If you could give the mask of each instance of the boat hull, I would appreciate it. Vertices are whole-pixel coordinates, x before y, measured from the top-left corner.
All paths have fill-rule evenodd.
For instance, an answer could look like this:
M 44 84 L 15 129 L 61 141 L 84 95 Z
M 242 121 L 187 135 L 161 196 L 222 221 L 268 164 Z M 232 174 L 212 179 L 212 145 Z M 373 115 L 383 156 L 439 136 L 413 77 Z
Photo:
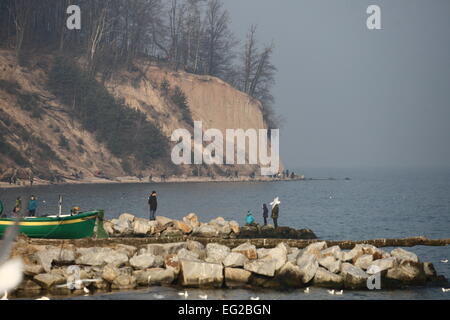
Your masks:
M 19 222 L 19 232 L 31 238 L 60 239 L 78 239 L 92 237 L 94 233 L 95 222 L 99 212 L 97 211 L 93 211 L 72 216 L 64 217 L 53 217 L 25 218 Z M 5 219 L 0 219 L 0 236 L 2 236 L 8 227 L 14 224 L 15 220 L 10 218 Z

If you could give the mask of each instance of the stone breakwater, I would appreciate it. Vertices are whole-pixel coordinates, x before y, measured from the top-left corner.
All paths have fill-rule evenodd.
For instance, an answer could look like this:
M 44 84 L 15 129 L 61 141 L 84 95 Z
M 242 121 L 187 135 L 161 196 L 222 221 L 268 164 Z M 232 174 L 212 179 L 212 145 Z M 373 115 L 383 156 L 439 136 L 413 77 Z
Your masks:
M 302 229 L 298 230 L 288 227 L 280 227 L 276 229 L 271 225 L 263 226 L 241 226 L 235 220 L 227 221 L 221 217 L 216 218 L 206 223 L 200 222 L 198 216 L 194 213 L 190 213 L 181 220 L 176 220 L 161 216 L 157 216 L 155 221 L 149 221 L 148 219 L 140 218 L 128 213 L 123 213 L 119 218 L 104 222 L 104 228 L 110 237 L 177 237 L 186 236 L 206 238 L 237 239 L 248 238 L 267 238 L 290 239 L 315 239 L 317 238 L 313 231 L 309 229 Z
M 337 246 L 328 247 L 325 241 L 314 242 L 302 249 L 290 247 L 284 242 L 272 248 L 258 248 L 248 242 L 232 248 L 216 243 L 203 244 L 192 240 L 182 242 L 158 244 L 147 244 L 136 246 L 114 243 L 107 246 L 83 247 L 74 243 L 60 241 L 59 245 L 46 245 L 34 244 L 32 240 L 21 238 L 16 244 L 13 251 L 13 256 L 21 256 L 25 264 L 25 279 L 16 291 L 17 295 L 44 294 L 84 294 L 82 289 L 86 287 L 92 292 L 98 291 L 125 290 L 164 285 L 209 288 L 235 288 L 258 287 L 278 289 L 317 286 L 338 289 L 367 289 L 367 279 L 375 273 L 380 275 L 382 289 L 447 281 L 437 275 L 432 263 L 420 261 L 416 254 L 400 248 L 388 252 L 368 244 L 357 244 L 350 250 L 344 250 Z M 75 284 L 75 288 L 64 286 L 71 283 Z

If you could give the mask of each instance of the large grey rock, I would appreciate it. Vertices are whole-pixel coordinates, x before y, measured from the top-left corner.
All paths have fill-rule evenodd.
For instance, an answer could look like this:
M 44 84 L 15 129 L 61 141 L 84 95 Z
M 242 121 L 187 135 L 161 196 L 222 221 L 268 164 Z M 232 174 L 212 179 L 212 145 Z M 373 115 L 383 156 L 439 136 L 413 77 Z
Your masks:
M 194 260 L 199 260 L 199 254 L 193 251 L 188 250 L 183 248 L 184 249 L 179 250 L 177 254 L 178 257 L 181 261 L 181 259 Z
M 129 219 L 113 219 L 111 220 L 113 231 L 114 229 L 114 234 L 116 234 L 119 236 L 126 236 L 131 235 L 133 234 L 133 230 L 132 223 Z
M 250 260 L 246 262 L 245 261 L 244 268 L 246 270 L 252 272 L 256 274 L 273 277 L 275 273 L 277 264 L 277 261 L 272 259 L 267 259 L 267 256 L 266 258 L 255 260 Z
M 388 280 L 392 280 L 400 282 L 403 284 L 424 284 L 426 281 L 426 276 L 423 264 L 413 261 L 403 260 L 395 266 L 387 271 L 386 277 Z
M 115 250 L 108 248 L 92 247 L 94 248 L 78 248 L 77 253 L 81 255 L 76 259 L 76 264 L 80 265 L 101 266 L 108 264 L 119 266 L 128 262 L 128 256 L 124 253 L 120 252 L 116 252 Z
M 389 258 L 379 259 L 372 262 L 368 268 L 367 269 L 367 273 L 370 274 L 374 274 L 393 268 L 396 264 L 396 258 L 392 257 Z
M 166 237 L 179 237 L 183 236 L 183 232 L 175 227 L 169 226 L 171 227 L 167 227 L 161 234 L 161 236 Z
M 257 259 L 261 259 L 265 257 L 266 255 L 267 257 L 268 251 L 271 249 L 263 248 L 258 248 L 257 251 Z
M 287 256 L 288 248 L 282 243 L 281 243 L 276 247 L 272 249 L 271 249 L 267 252 L 267 256 L 263 258 L 266 259 L 276 260 L 275 270 L 277 271 L 281 269 L 285 264 L 287 261 Z
M 319 267 L 316 272 L 313 281 L 316 286 L 331 288 L 339 289 L 343 287 L 344 281 L 342 276 L 331 272 L 321 267 Z
M 353 249 L 348 252 L 345 252 L 343 256 L 343 261 L 350 261 L 354 263 L 355 263 L 360 256 L 365 255 L 372 255 L 374 260 L 385 258 L 390 256 L 388 254 L 382 250 L 372 245 L 368 244 L 356 244 Z
M 112 265 L 106 265 L 103 269 L 101 276 L 105 281 L 110 282 L 110 283 L 114 281 L 114 279 L 118 277 L 120 274 L 120 272 L 118 268 Z
M 309 245 L 304 249 L 304 253 L 308 254 L 312 254 L 316 256 L 317 257 L 319 257 L 321 253 L 321 251 L 325 250 L 327 247 L 327 245 L 325 241 L 321 241 L 319 242 L 315 242 Z
M 137 248 L 133 246 L 122 244 L 117 244 L 114 249 L 117 252 L 126 254 L 128 257 L 129 258 L 130 258 L 136 254 L 137 250 Z
M 205 246 L 201 243 L 200 242 L 188 239 L 186 242 L 187 244 L 187 249 L 191 251 L 194 251 L 199 252 L 197 251 L 205 250 Z
M 258 257 L 256 246 L 248 242 L 245 243 L 240 245 L 239 246 L 232 249 L 232 252 L 242 253 L 243 254 L 249 259 L 257 259 Z
M 152 225 L 151 225 L 149 220 L 141 218 L 135 218 L 135 219 L 132 224 L 133 230 L 133 232 L 135 235 L 144 236 L 152 233 Z
M 344 285 L 346 288 L 357 289 L 366 288 L 367 286 L 367 282 L 368 274 L 364 272 L 361 268 L 355 266 L 349 263 L 343 263 L 341 269 L 341 274 L 344 280 Z
M 226 246 L 215 243 L 208 243 L 206 247 L 207 257 L 205 261 L 208 262 L 215 263 L 219 263 L 221 264 L 230 252 L 230 248 Z
M 129 289 L 134 289 L 137 285 L 135 277 L 129 274 L 123 273 L 122 273 L 112 281 L 112 289 L 122 289 L 120 290 Z
M 158 224 L 163 227 L 165 227 L 173 224 L 173 220 L 169 218 L 162 216 L 156 216 L 155 219 Z
M 304 274 L 300 268 L 300 267 L 296 265 L 297 264 L 291 262 L 287 262 L 279 271 L 276 276 L 276 280 L 280 282 L 283 286 L 290 287 L 300 287 L 304 286 L 303 277 L 304 279 Z
M 206 237 L 210 238 L 215 237 L 219 235 L 219 231 L 214 227 L 210 225 L 205 224 L 203 225 L 199 226 L 201 227 L 194 228 L 192 235 L 200 237 Z
M 156 256 L 162 255 L 162 256 L 170 254 L 176 254 L 182 249 L 187 249 L 188 244 L 185 242 L 175 242 L 177 243 L 157 244 L 148 244 L 142 251 L 142 249 L 138 252 L 141 253 L 148 253 L 152 254 Z
M 233 268 L 239 267 L 243 267 L 246 261 L 247 263 L 248 259 L 244 254 L 243 254 L 239 252 L 230 252 L 223 261 L 223 265 L 226 267 L 235 267 Z
M 225 285 L 230 288 L 242 287 L 246 286 L 249 282 L 252 273 L 246 270 L 238 268 L 225 268 Z
M 28 276 L 34 276 L 38 274 L 44 273 L 46 270 L 44 270 L 44 267 L 40 264 L 24 264 L 24 274 Z M 50 269 L 48 270 L 49 272 L 50 270 Z
M 299 257 L 297 260 L 297 264 L 300 269 L 300 271 L 302 274 L 302 282 L 305 284 L 311 281 L 314 277 L 317 270 L 319 266 L 316 256 L 312 254 L 306 253 L 303 252 Z
M 184 222 L 192 227 L 193 229 L 196 228 L 200 227 L 200 223 L 198 217 L 195 213 L 190 213 L 185 217 L 183 218 L 183 222 Z
M 318 259 L 318 263 L 329 271 L 333 273 L 339 273 L 341 268 L 341 261 L 336 259 L 334 256 L 335 255 L 329 255 Z
M 391 255 L 401 262 L 404 261 L 419 262 L 418 256 L 414 253 L 403 249 L 401 248 L 396 248 L 391 251 Z
M 287 256 L 287 261 L 289 262 L 293 262 L 295 265 L 298 258 L 302 251 L 300 249 L 296 248 L 292 248 L 291 253 L 290 252 Z
M 137 255 L 133 257 L 129 260 L 130 264 L 133 268 L 142 270 L 145 269 L 150 268 L 155 266 L 155 256 L 152 254 L 144 254 L 140 255 Z
M 425 275 L 427 280 L 433 281 L 434 280 L 437 278 L 437 273 L 435 269 L 433 264 L 430 262 L 424 262 L 423 265 Z
M 223 268 L 222 264 L 196 261 L 185 260 L 181 260 L 180 264 L 181 266 L 181 272 L 180 276 L 181 280 L 181 284 L 185 286 L 202 287 L 213 287 L 220 288 L 223 283 Z
M 33 280 L 44 289 L 48 289 L 52 287 L 57 285 L 64 284 L 66 281 L 65 277 L 55 273 L 43 273 L 45 274 L 41 274 L 34 276 Z
M 373 261 L 373 255 L 368 254 L 364 254 L 356 259 L 355 266 L 356 266 L 364 270 L 367 270 L 372 263 Z
M 320 255 L 322 256 L 320 257 L 326 257 L 331 256 L 335 258 L 337 260 L 342 260 L 343 258 L 343 252 L 340 248 L 339 246 L 332 246 L 321 251 Z
M 51 270 L 53 262 L 69 264 L 74 263 L 75 259 L 75 251 L 70 249 L 51 248 L 39 251 L 34 253 L 34 257 L 37 263 L 41 265 L 47 273 Z
M 239 223 L 233 220 L 231 221 L 229 221 L 229 226 L 232 232 L 236 234 L 239 234 L 240 232 L 240 227 Z
M 175 279 L 175 275 L 174 271 L 170 269 L 156 268 L 144 270 L 134 272 L 133 274 L 136 279 L 138 285 L 144 286 L 151 285 L 155 285 L 172 284 Z
M 184 234 L 189 234 L 193 231 L 193 227 L 189 224 L 186 223 L 182 221 L 177 220 L 173 220 L 174 226 L 175 228 L 179 230 Z
M 114 235 L 114 231 L 113 224 L 111 221 L 107 221 L 105 220 L 103 224 L 103 226 L 104 230 L 108 233 L 107 234 L 111 236 Z

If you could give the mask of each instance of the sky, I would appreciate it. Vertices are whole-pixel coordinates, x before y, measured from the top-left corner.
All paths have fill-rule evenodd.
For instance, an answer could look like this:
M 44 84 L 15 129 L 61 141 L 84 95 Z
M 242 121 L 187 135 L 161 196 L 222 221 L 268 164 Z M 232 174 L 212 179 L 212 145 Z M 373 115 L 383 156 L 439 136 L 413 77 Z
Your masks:
M 274 41 L 276 47 L 273 61 L 278 70 L 274 92 L 276 100 L 275 109 L 282 118 L 280 145 L 282 159 L 286 167 L 297 168 L 308 167 L 450 167 L 450 0 L 371 0 L 225 0 L 224 5 L 229 10 L 232 20 L 232 29 L 239 39 L 244 39 L 250 24 L 258 24 L 258 38 L 261 44 Z M 382 30 L 368 30 L 366 23 L 368 5 L 380 5 Z

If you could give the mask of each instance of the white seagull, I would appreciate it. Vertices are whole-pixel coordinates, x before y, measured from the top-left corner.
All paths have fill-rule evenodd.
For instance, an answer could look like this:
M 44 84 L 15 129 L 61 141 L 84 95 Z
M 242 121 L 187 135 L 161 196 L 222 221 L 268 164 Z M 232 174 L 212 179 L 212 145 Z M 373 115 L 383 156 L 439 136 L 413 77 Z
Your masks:
M 332 290 L 327 290 L 327 291 L 330 295 L 334 295 L 335 294 L 335 290 L 334 289 Z
M 250 297 L 251 300 L 260 300 L 260 297 Z
M 442 291 L 445 292 L 449 292 L 450 290 L 450 288 L 445 289 L 447 288 L 442 288 Z
M 181 296 L 182 296 L 186 299 L 189 295 L 186 289 L 184 292 L 179 292 L 178 295 Z
M 336 291 L 335 294 L 338 295 L 343 295 L 343 290 L 339 290 L 341 291 Z
M 448 259 L 444 259 L 440 260 L 440 262 L 444 263 L 448 263 Z
M 207 300 L 208 299 L 208 295 L 206 294 L 204 295 L 199 295 L 198 297 L 203 300 Z
M 310 293 L 310 289 L 308 286 L 304 291 L 304 293 L 309 294 Z

